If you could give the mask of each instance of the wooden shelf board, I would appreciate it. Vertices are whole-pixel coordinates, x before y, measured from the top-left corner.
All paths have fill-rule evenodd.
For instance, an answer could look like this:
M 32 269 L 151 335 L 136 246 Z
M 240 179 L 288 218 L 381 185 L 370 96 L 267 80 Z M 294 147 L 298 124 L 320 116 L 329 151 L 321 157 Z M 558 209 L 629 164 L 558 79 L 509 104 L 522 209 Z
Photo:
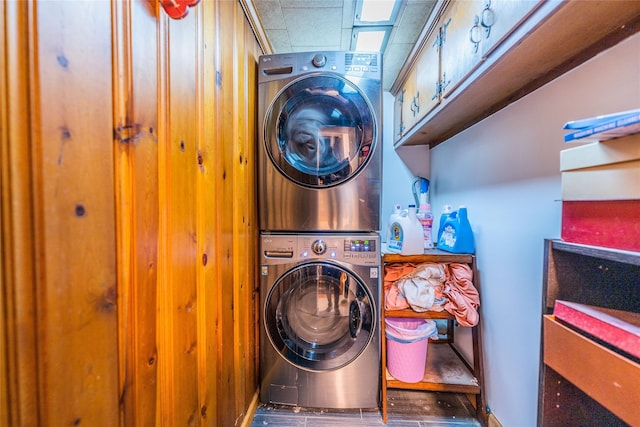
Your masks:
M 404 255 L 389 253 L 383 254 L 383 262 L 386 263 L 398 262 L 409 263 L 421 263 L 426 262 L 447 263 L 451 262 L 460 263 L 471 263 L 473 259 L 474 254 L 457 254 L 444 251 L 437 249 L 432 249 L 428 250 L 425 250 L 424 254 L 414 255 Z
M 567 252 L 569 252 L 585 256 L 595 257 L 617 262 L 620 262 L 633 265 L 640 265 L 640 253 L 636 252 L 609 248 L 596 246 L 591 246 L 582 244 L 567 242 L 560 240 L 551 240 L 552 249 Z
M 476 378 L 451 347 L 450 345 L 429 343 L 427 349 L 427 358 L 425 368 L 425 374 L 422 381 L 417 383 L 408 383 L 395 379 L 387 369 L 386 376 L 387 388 L 396 388 L 431 391 L 443 391 L 476 394 L 480 393 L 480 388 Z
M 556 321 L 554 315 L 544 315 L 544 363 L 626 422 L 632 425 L 640 425 L 640 413 L 637 409 L 637 398 L 640 394 L 640 365 L 629 359 L 595 342 L 583 335 Z
M 403 310 L 385 310 L 384 318 L 413 318 L 436 319 L 441 319 L 452 320 L 456 318 L 446 311 L 436 312 L 438 311 L 433 311 L 419 312 L 412 309 L 405 309 Z

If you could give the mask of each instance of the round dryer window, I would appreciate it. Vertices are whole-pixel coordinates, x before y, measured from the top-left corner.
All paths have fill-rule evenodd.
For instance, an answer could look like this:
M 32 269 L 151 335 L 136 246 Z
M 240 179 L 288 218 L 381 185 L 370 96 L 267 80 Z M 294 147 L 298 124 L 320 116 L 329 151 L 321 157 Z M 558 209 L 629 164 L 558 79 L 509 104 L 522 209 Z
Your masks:
M 314 262 L 295 267 L 284 274 L 272 287 L 265 301 L 264 314 L 265 327 L 270 340 L 274 347 L 287 361 L 300 368 L 315 371 L 331 370 L 340 368 L 350 363 L 358 357 L 370 342 L 374 334 L 375 309 L 372 297 L 368 289 L 356 276 L 339 266 L 324 262 Z
M 313 188 L 324 188 L 338 185 L 352 178 L 364 167 L 373 153 L 377 130 L 374 114 L 369 102 L 356 85 L 340 76 L 322 74 L 303 77 L 292 82 L 282 89 L 275 98 L 268 111 L 264 123 L 266 148 L 271 160 L 280 172 L 297 184 Z

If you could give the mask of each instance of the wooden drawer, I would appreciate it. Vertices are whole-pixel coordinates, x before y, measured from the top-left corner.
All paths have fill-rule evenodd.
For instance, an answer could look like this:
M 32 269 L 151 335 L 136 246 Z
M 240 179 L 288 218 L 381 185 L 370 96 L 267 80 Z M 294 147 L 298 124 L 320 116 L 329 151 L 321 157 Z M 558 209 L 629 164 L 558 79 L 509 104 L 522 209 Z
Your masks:
M 545 315 L 543 320 L 544 342 L 544 363 L 626 422 L 632 425 L 640 425 L 640 412 L 638 408 L 640 401 L 640 364 L 614 352 L 556 321 L 554 315 Z

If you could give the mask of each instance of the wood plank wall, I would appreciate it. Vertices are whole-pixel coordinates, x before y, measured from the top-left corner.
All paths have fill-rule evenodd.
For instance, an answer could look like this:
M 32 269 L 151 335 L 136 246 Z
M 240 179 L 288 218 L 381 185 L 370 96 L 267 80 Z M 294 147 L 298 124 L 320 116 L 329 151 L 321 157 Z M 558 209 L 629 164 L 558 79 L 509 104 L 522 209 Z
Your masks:
M 155 0 L 39 1 L 1 2 L 0 14 L 0 95 L 1 187 L 0 296 L 0 426 L 63 426 L 240 425 L 258 388 L 257 321 L 256 131 L 256 67 L 260 47 L 237 0 L 201 0 L 183 20 L 170 20 Z

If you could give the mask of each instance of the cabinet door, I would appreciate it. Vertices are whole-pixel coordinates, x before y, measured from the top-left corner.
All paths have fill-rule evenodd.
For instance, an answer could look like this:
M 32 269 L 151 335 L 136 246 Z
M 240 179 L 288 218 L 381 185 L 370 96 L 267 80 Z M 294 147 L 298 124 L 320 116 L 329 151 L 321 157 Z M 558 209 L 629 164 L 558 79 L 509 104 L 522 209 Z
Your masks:
M 416 121 L 420 121 L 424 117 L 434 108 L 439 104 L 440 100 L 439 82 L 440 78 L 440 58 L 439 35 L 439 28 L 428 38 L 423 50 L 417 60 L 416 65 L 416 80 L 417 102 L 418 111 Z
M 455 1 L 450 4 L 441 19 L 441 50 L 442 72 L 441 81 L 443 98 L 451 95 L 465 78 L 481 61 L 482 53 L 479 41 L 481 36 L 477 31 L 476 21 L 478 17 L 478 11 L 482 10 L 484 2 L 480 0 Z M 479 43 L 473 43 L 475 39 Z
M 403 122 L 402 111 L 404 99 L 404 89 L 401 89 L 396 96 L 394 102 L 394 131 L 393 139 L 395 143 L 403 136 L 404 132 L 404 126 Z
M 480 33 L 483 59 L 489 55 L 493 49 L 497 47 L 523 20 L 530 13 L 539 5 L 543 2 L 539 0 L 484 0 L 482 7 L 476 10 Z
M 414 67 L 408 75 L 402 90 L 404 92 L 402 105 L 401 109 L 402 123 L 404 127 L 403 131 L 403 135 L 409 131 L 417 121 L 416 94 L 417 96 L 416 83 L 416 72 Z

